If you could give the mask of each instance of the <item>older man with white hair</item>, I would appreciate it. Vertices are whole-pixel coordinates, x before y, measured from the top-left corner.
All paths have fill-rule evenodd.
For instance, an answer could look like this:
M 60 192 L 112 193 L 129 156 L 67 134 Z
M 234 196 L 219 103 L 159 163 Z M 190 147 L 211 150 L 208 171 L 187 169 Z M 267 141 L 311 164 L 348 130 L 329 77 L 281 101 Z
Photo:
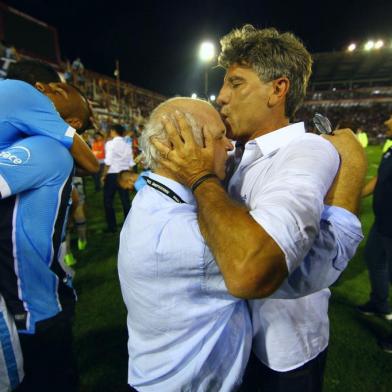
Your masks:
M 121 234 L 119 254 L 119 273 L 123 297 L 128 309 L 129 351 L 129 383 L 139 391 L 154 391 L 203 390 L 231 390 L 241 383 L 242 375 L 250 353 L 252 335 L 249 313 L 245 302 L 230 296 L 218 268 L 200 233 L 197 221 L 196 206 L 191 190 L 174 181 L 170 172 L 158 166 L 155 148 L 150 143 L 151 136 L 165 141 L 165 134 L 161 121 L 162 117 L 178 110 L 185 110 L 192 125 L 195 138 L 202 144 L 202 134 L 200 125 L 208 123 L 214 138 L 215 149 L 214 172 L 220 179 L 224 179 L 227 154 L 233 147 L 225 135 L 225 127 L 218 113 L 206 102 L 188 99 L 173 99 L 156 108 L 142 136 L 141 142 L 147 163 L 153 171 L 147 180 L 147 185 L 137 193 Z

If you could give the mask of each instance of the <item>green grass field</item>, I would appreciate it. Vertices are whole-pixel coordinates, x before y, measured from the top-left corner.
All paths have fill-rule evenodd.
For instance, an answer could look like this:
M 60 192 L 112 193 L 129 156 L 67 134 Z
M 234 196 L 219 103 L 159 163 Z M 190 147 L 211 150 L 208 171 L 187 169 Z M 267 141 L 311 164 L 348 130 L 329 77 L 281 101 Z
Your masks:
M 82 392 L 119 392 L 126 391 L 127 369 L 127 346 L 126 313 L 121 297 L 117 275 L 116 260 L 118 237 L 99 233 L 105 227 L 103 212 L 102 192 L 94 193 L 91 179 L 87 179 L 88 213 L 88 226 L 89 234 L 88 247 L 83 253 L 75 252 L 77 259 L 75 284 L 79 297 L 75 322 L 76 351 L 80 370 Z M 355 310 L 356 305 L 364 302 L 368 299 L 369 287 L 367 272 L 362 256 L 365 241 L 363 241 L 354 259 L 333 288 L 330 306 L 331 334 L 325 382 L 325 391 L 342 391 L 387 392 L 392 391 L 392 355 L 382 352 L 377 345 L 377 337 L 385 335 L 392 331 L 392 325 L 377 318 L 360 316 Z M 361 217 L 366 235 L 373 221 L 370 197 L 362 202 Z M 369 178 L 376 173 L 381 151 L 380 147 L 368 147 L 369 165 Z M 118 217 L 122 221 L 121 210 L 117 203 Z

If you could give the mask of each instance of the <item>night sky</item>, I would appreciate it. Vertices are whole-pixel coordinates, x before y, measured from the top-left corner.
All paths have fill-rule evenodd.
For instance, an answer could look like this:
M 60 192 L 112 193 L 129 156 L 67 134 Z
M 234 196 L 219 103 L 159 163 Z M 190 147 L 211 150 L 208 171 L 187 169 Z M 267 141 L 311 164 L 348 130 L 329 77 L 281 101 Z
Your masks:
M 301 38 L 312 53 L 344 49 L 351 41 L 382 38 L 392 43 L 392 0 L 384 1 L 284 1 L 278 0 L 260 1 L 198 1 L 194 0 L 174 1 L 134 1 L 68 0 L 63 2 L 46 0 L 2 0 L 7 4 L 57 28 L 59 35 L 62 58 L 75 59 L 78 55 L 87 68 L 109 75 L 113 74 L 115 58 L 120 59 L 121 79 L 168 96 L 177 94 L 189 96 L 192 92 L 203 93 L 203 65 L 198 61 L 197 53 L 200 42 L 206 39 L 214 41 L 218 47 L 220 37 L 235 27 L 239 27 L 245 23 L 251 23 L 258 27 L 275 27 L 283 31 L 292 31 Z M 223 73 L 220 69 L 210 69 L 210 94 L 218 92 Z

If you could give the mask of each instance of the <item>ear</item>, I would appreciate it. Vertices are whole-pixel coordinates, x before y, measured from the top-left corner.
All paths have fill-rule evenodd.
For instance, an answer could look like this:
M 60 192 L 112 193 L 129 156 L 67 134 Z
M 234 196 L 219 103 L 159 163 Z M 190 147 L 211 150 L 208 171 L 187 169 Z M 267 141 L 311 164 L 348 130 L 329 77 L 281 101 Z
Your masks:
M 41 93 L 45 93 L 46 89 L 46 85 L 45 84 L 40 82 L 36 82 L 35 85 L 35 86 Z
M 65 119 L 64 119 L 67 123 L 75 129 L 77 130 L 82 128 L 83 123 L 82 122 L 79 118 L 73 117 L 69 117 Z
M 273 107 L 280 103 L 285 101 L 285 98 L 289 90 L 290 86 L 290 82 L 288 78 L 286 77 L 281 77 L 272 81 L 272 92 L 269 98 L 268 105 L 271 107 Z
M 65 87 L 66 85 L 65 83 L 57 82 L 53 82 L 48 84 L 51 90 L 63 96 L 63 98 L 68 99 L 69 97 L 69 95 Z

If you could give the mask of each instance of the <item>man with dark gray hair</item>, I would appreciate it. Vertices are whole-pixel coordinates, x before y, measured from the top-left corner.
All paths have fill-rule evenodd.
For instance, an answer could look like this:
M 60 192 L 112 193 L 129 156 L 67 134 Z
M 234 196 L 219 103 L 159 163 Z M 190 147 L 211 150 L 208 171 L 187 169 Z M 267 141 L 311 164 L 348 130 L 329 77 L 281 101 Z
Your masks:
M 228 183 L 229 197 L 217 179 L 211 174 L 212 150 L 207 131 L 205 148 L 201 148 L 188 136 L 189 131 L 183 116 L 177 115 L 177 126 L 168 120 L 163 121 L 170 136 L 168 145 L 155 141 L 156 146 L 162 155 L 161 165 L 175 174 L 175 179 L 193 189 L 198 206 L 198 218 L 202 234 L 209 246 L 231 293 L 242 298 L 264 298 L 272 294 L 286 278 L 291 279 L 302 260 L 314 251 L 311 247 L 324 223 L 352 227 L 344 235 L 348 250 L 344 264 L 340 260 L 333 263 L 336 278 L 345 267 L 362 237 L 360 223 L 356 217 L 366 166 L 363 152 L 357 151 L 358 144 L 353 135 L 346 132 L 328 138 L 341 151 L 356 151 L 350 157 L 349 170 L 343 170 L 336 176 L 339 166 L 339 156 L 335 148 L 323 138 L 305 132 L 304 123 L 291 124 L 290 121 L 304 98 L 311 71 L 311 57 L 301 42 L 291 33 L 280 33 L 274 29 L 257 30 L 250 24 L 235 30 L 221 39 L 222 49 L 218 62 L 227 70 L 217 102 L 221 105 L 221 115 L 230 137 L 237 141 L 236 156 L 242 156 Z M 305 297 L 293 300 L 281 299 L 267 299 L 250 301 L 251 314 L 254 333 L 253 350 L 258 359 L 253 361 L 257 384 L 265 391 L 321 391 L 329 334 L 328 308 L 329 290 L 320 285 L 316 292 Z M 318 249 L 317 257 L 322 261 L 327 259 L 330 248 L 326 243 Z

